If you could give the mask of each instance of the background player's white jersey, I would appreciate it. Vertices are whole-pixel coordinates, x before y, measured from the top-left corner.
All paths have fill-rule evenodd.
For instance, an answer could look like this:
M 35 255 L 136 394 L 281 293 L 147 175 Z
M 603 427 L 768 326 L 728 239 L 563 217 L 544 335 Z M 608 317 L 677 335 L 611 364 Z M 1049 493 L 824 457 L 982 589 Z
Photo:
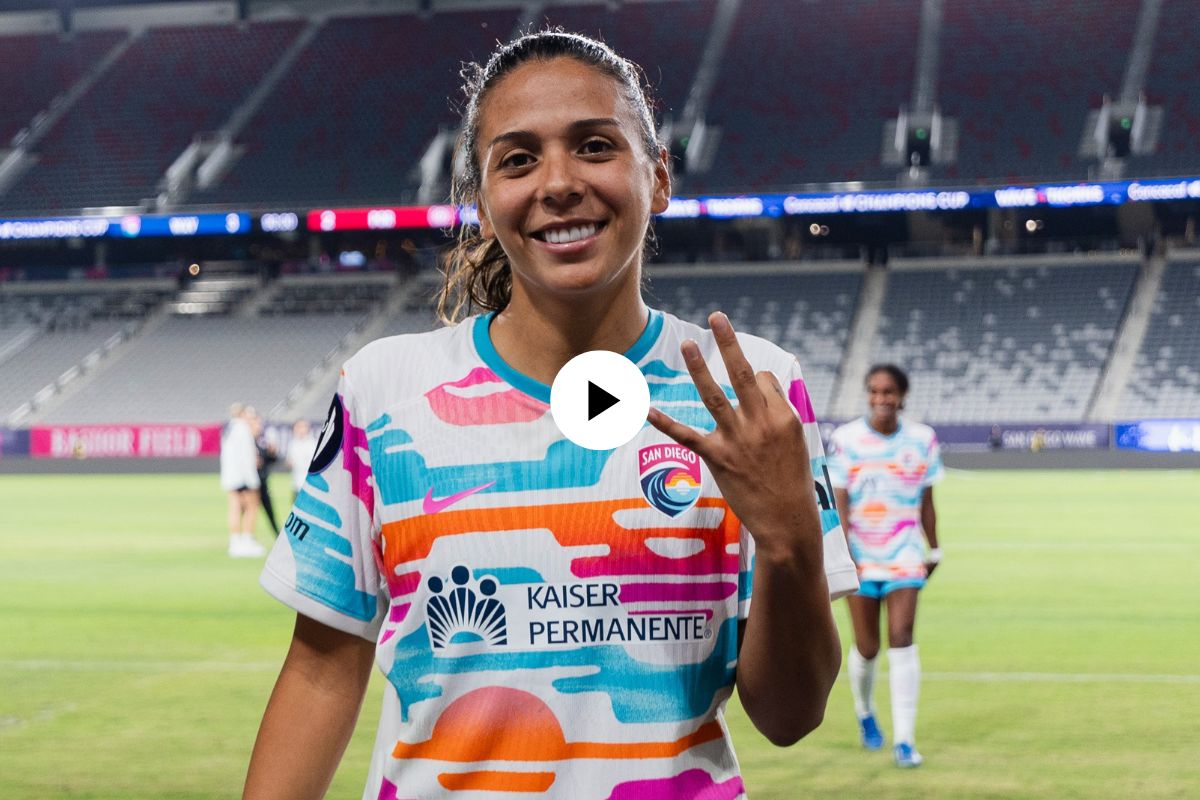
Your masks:
M 892 581 L 925 577 L 925 542 L 920 519 L 921 502 L 926 489 L 941 480 L 944 474 L 937 437 L 929 426 L 901 419 L 897 431 L 888 437 L 875 431 L 863 417 L 837 428 L 830 440 L 829 469 L 834 487 L 847 489 L 850 503 L 849 539 L 851 551 L 858 566 L 860 581 Z
M 347 362 L 308 479 L 261 576 L 267 590 L 305 615 L 377 642 L 377 663 L 389 682 L 365 798 L 438 797 L 450 791 L 533 792 L 574 800 L 742 794 L 741 776 L 721 716 L 736 675 L 738 621 L 749 612 L 754 541 L 730 510 L 703 462 L 647 424 L 627 445 L 606 452 L 583 449 L 563 438 L 549 414 L 549 387 L 518 373 L 500 359 L 488 336 L 489 315 L 443 330 L 376 341 Z M 734 396 L 711 333 L 653 310 L 645 333 L 626 354 L 647 377 L 654 406 L 697 429 L 715 426 L 687 372 L 678 348 L 685 337 L 697 340 L 717 380 Z M 804 424 L 824 529 L 827 579 L 833 595 L 851 592 L 858 586 L 838 522 L 810 402 L 795 359 L 762 339 L 739 337 L 752 366 L 776 373 Z

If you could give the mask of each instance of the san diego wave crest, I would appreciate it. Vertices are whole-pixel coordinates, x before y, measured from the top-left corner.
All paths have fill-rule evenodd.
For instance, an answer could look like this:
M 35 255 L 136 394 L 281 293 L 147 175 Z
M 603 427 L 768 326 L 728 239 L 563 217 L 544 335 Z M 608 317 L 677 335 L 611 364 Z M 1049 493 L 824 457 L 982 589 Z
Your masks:
M 693 485 L 686 485 L 682 490 L 669 487 L 667 481 L 683 471 L 677 467 L 668 467 L 648 473 L 641 478 L 641 485 L 646 499 L 654 506 L 670 516 L 675 517 L 692 507 L 696 502 L 699 492 L 698 488 Z

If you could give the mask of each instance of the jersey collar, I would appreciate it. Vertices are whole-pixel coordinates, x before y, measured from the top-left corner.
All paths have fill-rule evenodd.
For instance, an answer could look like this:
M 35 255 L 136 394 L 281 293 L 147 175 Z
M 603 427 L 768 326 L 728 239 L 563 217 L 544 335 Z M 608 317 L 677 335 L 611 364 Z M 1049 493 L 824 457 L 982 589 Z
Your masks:
M 871 424 L 869 415 L 864 415 L 862 418 L 864 424 L 872 434 L 884 440 L 891 440 L 900 434 L 904 426 L 903 419 L 900 415 L 897 418 L 897 429 L 890 434 L 885 434 L 874 428 Z
M 490 325 L 497 312 L 490 312 L 475 318 L 472 332 L 475 349 L 484 363 L 503 380 L 520 391 L 544 403 L 549 403 L 551 387 L 518 371 L 503 360 L 493 345 L 490 335 Z M 637 365 L 650 351 L 658 339 L 663 327 L 664 320 L 663 313 L 656 309 L 650 308 L 648 321 L 641 335 L 623 355 Z

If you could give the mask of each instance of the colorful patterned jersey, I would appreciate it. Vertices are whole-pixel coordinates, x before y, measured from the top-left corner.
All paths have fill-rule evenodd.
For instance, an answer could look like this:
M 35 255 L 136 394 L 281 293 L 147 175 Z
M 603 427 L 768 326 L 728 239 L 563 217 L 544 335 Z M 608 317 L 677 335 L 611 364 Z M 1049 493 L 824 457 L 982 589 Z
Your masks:
M 562 437 L 549 412 L 549 387 L 516 372 L 500 358 L 489 339 L 489 315 L 433 332 L 378 340 L 347 362 L 307 480 L 263 571 L 262 584 L 271 594 L 306 616 L 377 643 L 377 665 L 389 682 L 364 798 L 485 797 L 502 792 L 537 793 L 570 800 L 741 796 L 744 789 L 722 716 L 734 683 L 738 622 L 750 611 L 753 540 L 730 511 L 701 460 L 648 425 L 628 444 L 611 451 L 584 450 Z M 626 356 L 640 367 L 650 386 L 652 404 L 697 429 L 713 429 L 678 350 L 685 337 L 698 341 L 716 379 L 734 396 L 711 333 L 654 310 L 645 331 Z M 804 424 L 821 511 L 828 587 L 838 597 L 858 587 L 824 470 L 825 460 L 804 382 L 794 358 L 759 338 L 740 337 L 751 364 L 776 373 Z
M 929 426 L 901 419 L 897 432 L 888 437 L 872 429 L 864 417 L 837 428 L 830 440 L 829 468 L 833 485 L 847 490 L 850 502 L 849 541 L 861 581 L 892 581 L 925 577 L 925 542 L 920 519 L 920 508 L 925 489 L 940 481 L 944 473 L 936 434 Z

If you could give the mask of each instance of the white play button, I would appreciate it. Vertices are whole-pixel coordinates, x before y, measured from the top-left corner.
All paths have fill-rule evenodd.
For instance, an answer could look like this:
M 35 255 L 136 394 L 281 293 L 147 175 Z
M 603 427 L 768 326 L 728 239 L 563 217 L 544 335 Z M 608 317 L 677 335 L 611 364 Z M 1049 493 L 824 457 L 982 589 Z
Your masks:
M 550 402 L 553 419 L 563 434 L 577 445 L 594 450 L 608 450 L 621 446 L 633 438 L 644 425 L 649 407 L 649 389 L 644 377 L 636 365 L 624 356 L 613 352 L 598 350 L 584 353 L 572 359 L 559 371 L 552 385 Z

